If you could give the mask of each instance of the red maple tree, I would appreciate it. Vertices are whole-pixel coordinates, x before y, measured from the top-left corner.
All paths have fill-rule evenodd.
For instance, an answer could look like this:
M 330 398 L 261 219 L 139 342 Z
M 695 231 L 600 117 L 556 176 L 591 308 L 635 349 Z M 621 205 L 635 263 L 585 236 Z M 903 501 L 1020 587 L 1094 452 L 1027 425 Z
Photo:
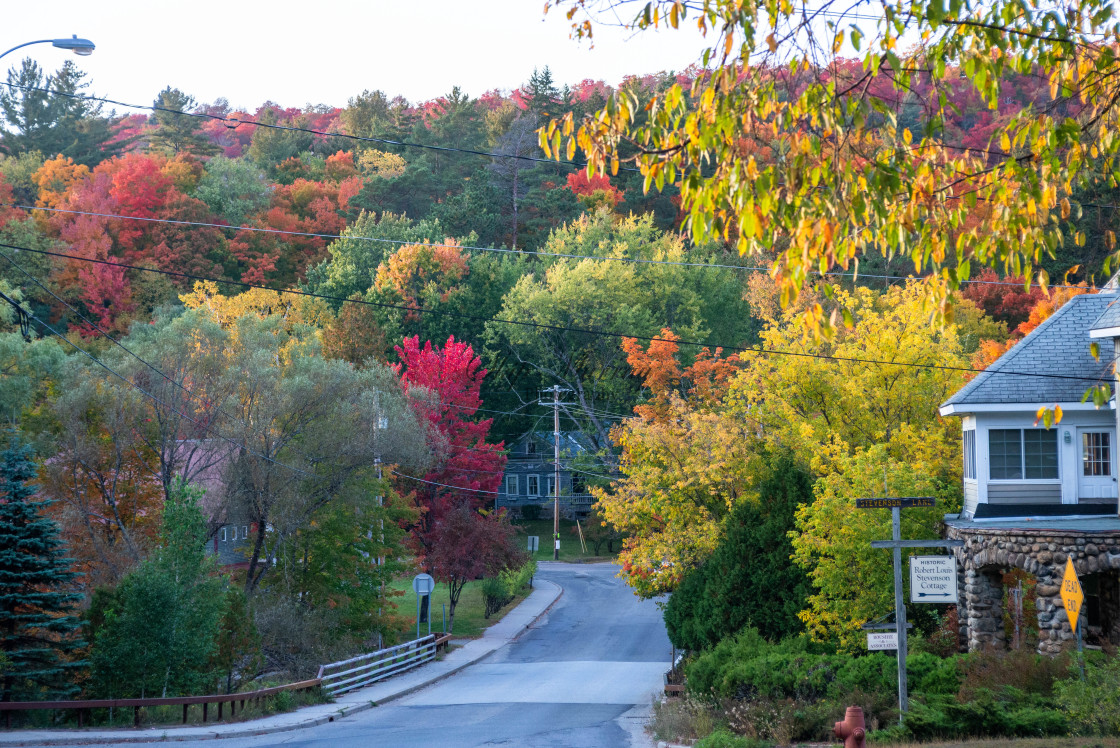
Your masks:
M 481 384 L 487 372 L 469 344 L 457 341 L 452 335 L 442 349 L 433 347 L 429 340 L 422 347 L 417 336 L 405 339 L 394 349 L 402 363 L 397 367 L 407 396 L 421 419 L 428 424 L 436 443 L 436 466 L 423 476 L 424 483 L 403 479 L 402 494 L 413 490 L 422 513 L 414 534 L 418 553 L 425 555 L 431 550 L 434 530 L 440 519 L 457 506 L 465 506 L 474 511 L 493 502 L 502 478 L 506 457 L 503 453 L 504 442 L 494 444 L 487 441 L 492 419 L 473 420 L 482 402 L 479 395 Z

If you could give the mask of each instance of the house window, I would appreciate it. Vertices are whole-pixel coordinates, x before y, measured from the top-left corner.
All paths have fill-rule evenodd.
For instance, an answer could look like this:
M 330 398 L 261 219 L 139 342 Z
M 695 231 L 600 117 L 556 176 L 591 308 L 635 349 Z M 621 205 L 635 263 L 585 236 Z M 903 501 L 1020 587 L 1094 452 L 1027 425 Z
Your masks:
M 1053 430 L 1035 429 L 991 429 L 989 433 L 990 478 L 994 480 L 1058 479 L 1058 455 L 1057 432 Z
M 530 439 L 530 440 L 526 442 L 526 455 L 535 455 L 537 450 L 535 442 Z
M 222 527 L 221 534 L 221 539 L 222 543 L 227 541 L 227 529 L 226 527 Z
M 964 460 L 963 477 L 966 479 L 976 479 L 975 446 L 975 430 L 967 430 L 963 432 L 963 456 Z
M 247 525 L 243 525 L 241 529 L 241 538 L 244 539 L 248 539 L 248 527 Z
M 546 479 L 547 496 L 556 496 L 555 485 L 555 476 L 548 476 Z
M 539 496 L 540 492 L 539 475 L 527 475 L 527 494 L 530 496 Z
M 1038 429 L 1023 430 L 1025 478 L 1030 479 L 1058 479 L 1058 446 L 1056 430 Z
M 1082 432 L 1083 458 L 1083 476 L 1111 476 L 1110 440 L 1110 432 Z
M 518 495 L 519 491 L 518 480 L 518 476 L 506 476 L 506 494 L 511 496 Z

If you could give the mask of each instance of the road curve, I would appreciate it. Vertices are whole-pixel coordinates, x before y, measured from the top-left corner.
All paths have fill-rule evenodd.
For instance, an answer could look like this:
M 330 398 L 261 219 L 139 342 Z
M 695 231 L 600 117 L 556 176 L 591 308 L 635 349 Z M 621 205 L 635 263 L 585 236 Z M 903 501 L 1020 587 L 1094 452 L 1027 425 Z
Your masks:
M 640 745 L 640 718 L 659 689 L 672 652 L 656 602 L 638 600 L 616 575 L 618 567 L 607 564 L 582 565 L 542 564 L 539 577 L 559 583 L 565 591 L 551 610 L 517 640 L 474 666 L 400 700 L 315 728 L 248 739 L 222 740 L 223 748 L 276 745 L 324 748 L 348 748 L 352 746 L 430 747 L 521 746 L 532 748 L 607 748 Z

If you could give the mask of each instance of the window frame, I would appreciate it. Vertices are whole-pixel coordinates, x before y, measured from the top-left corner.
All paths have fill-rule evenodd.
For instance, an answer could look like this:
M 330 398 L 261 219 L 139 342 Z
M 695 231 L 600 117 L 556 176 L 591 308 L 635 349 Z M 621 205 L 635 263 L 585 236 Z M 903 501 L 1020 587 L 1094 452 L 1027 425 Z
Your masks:
M 1056 429 L 1019 428 L 991 428 L 987 429 L 989 481 L 1039 482 L 1044 481 L 1061 482 L 1061 448 Z M 996 451 L 995 446 L 1001 442 L 993 442 L 993 436 L 998 434 L 1003 446 L 1015 445 L 1017 454 L 1013 455 L 1011 449 Z M 1018 474 L 996 476 L 997 470 Z M 1013 466 L 1009 461 L 1013 456 L 1017 458 L 1017 466 Z M 1018 439 L 1010 439 L 1011 433 L 1017 433 Z M 1053 446 L 1048 455 L 1046 448 Z M 1052 475 L 1043 474 L 1052 470 Z
M 520 495 L 519 488 L 519 481 L 517 475 L 505 475 L 505 491 L 507 496 L 516 496 Z M 513 491 L 510 490 L 511 484 Z
M 221 542 L 227 542 L 227 527 L 223 526 L 221 529 Z
M 965 429 L 962 437 L 963 443 L 962 447 L 963 455 L 963 478 L 967 480 L 976 480 L 977 476 L 976 463 L 976 429 Z
M 540 476 L 536 474 L 531 474 L 526 476 L 527 479 L 526 484 L 526 495 L 533 497 L 540 497 Z

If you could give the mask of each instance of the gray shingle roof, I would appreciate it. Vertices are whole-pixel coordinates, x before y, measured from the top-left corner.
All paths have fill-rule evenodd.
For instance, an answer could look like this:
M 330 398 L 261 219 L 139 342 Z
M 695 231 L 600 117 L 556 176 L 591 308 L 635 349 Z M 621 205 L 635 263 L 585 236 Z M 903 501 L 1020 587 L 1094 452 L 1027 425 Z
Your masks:
M 1120 327 L 1120 303 L 1112 303 L 1104 310 L 1093 324 L 1090 329 L 1094 330 Z M 1113 296 L 1112 299 L 1118 301 L 1117 297 Z
M 1109 306 L 1119 298 L 1111 294 L 1087 294 L 1074 297 L 1037 328 L 945 402 L 942 407 L 952 405 L 1079 402 L 1087 389 L 1098 379 L 1108 382 L 1112 378 L 1109 371 L 1113 357 L 1113 340 L 1105 339 L 1099 340 L 1099 360 L 1095 360 L 1090 353 L 1089 331 L 1102 315 L 1120 308 L 1120 304 Z M 1086 379 L 1069 379 L 1020 375 L 1057 374 Z

